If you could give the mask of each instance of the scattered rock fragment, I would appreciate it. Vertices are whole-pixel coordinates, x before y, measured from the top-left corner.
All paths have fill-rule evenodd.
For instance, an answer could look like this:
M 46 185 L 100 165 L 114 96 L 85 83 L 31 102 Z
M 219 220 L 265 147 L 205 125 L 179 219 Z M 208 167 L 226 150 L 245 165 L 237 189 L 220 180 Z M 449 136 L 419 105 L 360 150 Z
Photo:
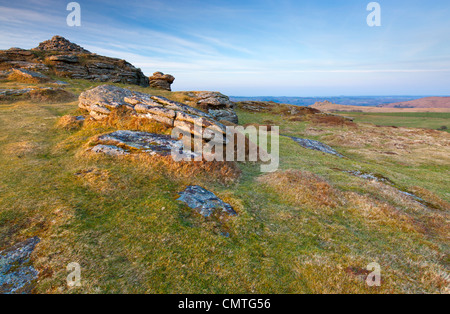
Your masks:
M 175 79 L 176 78 L 169 74 L 165 74 L 161 72 L 156 72 L 151 76 L 149 78 L 149 83 L 150 87 L 164 90 L 171 91 L 171 86 Z
M 342 172 L 344 172 L 363 179 L 371 181 L 380 182 L 388 185 L 394 188 L 397 192 L 406 196 L 413 199 L 413 200 L 421 205 L 426 208 L 435 208 L 437 207 L 414 194 L 407 191 L 406 191 L 398 186 L 393 182 L 387 178 L 381 175 L 365 172 L 357 171 L 359 170 L 353 171 L 346 171 L 342 170 Z
M 323 152 L 324 153 L 331 154 L 341 158 L 344 158 L 344 156 L 340 154 L 332 148 L 329 146 L 318 141 L 313 140 L 294 137 L 289 137 L 292 139 L 297 143 L 303 147 L 307 149 L 309 149 Z
M 216 213 L 220 214 L 224 214 L 232 216 L 237 216 L 237 214 L 230 204 L 225 203 L 220 199 L 213 193 L 199 186 L 188 186 L 185 191 L 179 193 L 180 197 L 178 200 L 184 202 L 191 208 L 196 210 L 200 214 L 205 217 L 209 217 Z
M 36 246 L 41 240 L 37 237 L 33 237 L 10 248 L 0 252 L 0 293 L 7 294 L 17 294 L 30 293 L 33 287 L 33 281 L 37 279 L 39 273 L 33 266 L 30 261 L 30 257 Z

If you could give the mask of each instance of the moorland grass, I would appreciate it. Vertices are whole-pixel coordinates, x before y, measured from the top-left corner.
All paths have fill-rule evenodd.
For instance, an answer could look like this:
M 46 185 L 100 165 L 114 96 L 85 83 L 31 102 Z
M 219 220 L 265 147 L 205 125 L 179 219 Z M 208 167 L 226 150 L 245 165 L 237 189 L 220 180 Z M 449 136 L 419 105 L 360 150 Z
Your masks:
M 280 138 L 280 170 L 273 174 L 262 174 L 257 164 L 238 163 L 239 176 L 228 182 L 219 181 L 208 169 L 199 172 L 139 158 L 92 157 L 84 153 L 87 144 L 95 136 L 127 125 L 87 123 L 81 127 L 59 127 L 58 122 L 64 115 L 78 115 L 77 103 L 37 104 L 24 101 L 0 105 L 0 162 L 2 173 L 0 180 L 0 250 L 37 234 L 42 239 L 31 259 L 41 273 L 34 292 L 41 293 L 364 293 L 449 293 L 449 183 L 448 171 L 450 164 L 447 132 L 429 133 L 422 130 L 379 128 L 358 124 L 357 128 L 345 126 L 314 125 L 308 121 L 292 121 L 274 112 L 258 113 L 237 109 L 241 124 L 257 123 L 279 125 L 281 134 L 316 139 L 331 145 L 347 158 L 343 159 L 304 149 L 287 137 Z M 202 185 L 233 206 L 239 215 L 225 221 L 204 218 L 176 200 L 189 183 Z M 403 189 L 408 189 L 437 207 L 424 207 L 392 186 L 355 177 L 340 170 L 360 170 L 382 174 Z M 369 288 L 359 274 L 373 261 L 382 266 L 382 287 Z M 67 264 L 77 262 L 81 265 L 82 287 L 68 288 L 66 284 Z M 75 95 L 97 83 L 68 80 Z M 134 86 L 133 89 L 165 96 L 175 100 L 184 98 L 184 94 L 156 91 Z M 398 155 L 385 154 L 386 149 Z

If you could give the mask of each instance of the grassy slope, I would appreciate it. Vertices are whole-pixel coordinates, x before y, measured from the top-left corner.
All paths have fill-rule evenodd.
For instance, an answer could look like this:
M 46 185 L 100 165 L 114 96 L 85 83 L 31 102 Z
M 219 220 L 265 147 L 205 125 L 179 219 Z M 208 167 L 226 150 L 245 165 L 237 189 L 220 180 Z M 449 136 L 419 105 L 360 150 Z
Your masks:
M 450 132 L 450 113 L 425 113 L 427 112 L 419 113 L 370 113 L 348 112 L 341 112 L 337 114 L 355 118 L 355 122 L 362 123 L 371 123 L 379 125 L 390 126 L 419 128 L 438 129 L 445 125 L 448 129 L 445 131 Z
M 303 136 L 328 142 L 349 158 L 339 159 L 317 152 L 305 150 L 287 138 L 281 138 L 281 168 L 307 171 L 320 175 L 331 186 L 311 180 L 319 197 L 305 200 L 298 197 L 309 188 L 303 181 L 276 184 L 270 177 L 262 177 L 257 165 L 240 164 L 243 175 L 238 183 L 228 186 L 200 177 L 187 177 L 167 172 L 162 168 L 127 160 L 119 162 L 110 158 L 86 158 L 80 154 L 81 148 L 91 136 L 108 130 L 94 126 L 71 132 L 55 128 L 56 120 L 64 114 L 76 112 L 76 102 L 63 104 L 33 104 L 21 102 L 12 104 L 0 104 L 0 162 L 2 169 L 0 180 L 0 249 L 37 234 L 43 239 L 35 253 L 34 260 L 42 275 L 35 292 L 66 292 L 226 293 L 419 292 L 448 292 L 449 252 L 448 231 L 448 210 L 425 209 L 386 186 L 368 182 L 331 169 L 361 169 L 384 174 L 401 187 L 421 186 L 449 202 L 448 151 L 444 146 L 435 154 L 442 157 L 425 161 L 419 155 L 405 158 L 371 152 L 370 144 L 355 148 L 345 142 L 341 146 L 335 137 L 353 130 L 311 127 L 307 122 L 294 122 L 270 114 L 238 112 L 242 123 L 264 123 L 267 119 L 281 125 L 281 134 Z M 216 222 L 198 216 L 176 200 L 178 193 L 189 184 L 201 184 L 232 204 L 240 214 L 228 224 L 229 238 L 222 236 Z M 382 265 L 383 284 L 381 288 L 369 288 L 346 268 L 361 269 L 375 260 Z M 79 262 L 82 268 L 82 287 L 69 290 L 65 283 L 66 267 L 69 262 Z M 94 84 L 81 81 L 71 81 L 72 91 L 77 93 Z M 139 90 L 162 94 L 180 101 L 183 94 L 160 92 L 134 87 Z M 322 202 L 328 197 L 338 200 L 333 206 Z

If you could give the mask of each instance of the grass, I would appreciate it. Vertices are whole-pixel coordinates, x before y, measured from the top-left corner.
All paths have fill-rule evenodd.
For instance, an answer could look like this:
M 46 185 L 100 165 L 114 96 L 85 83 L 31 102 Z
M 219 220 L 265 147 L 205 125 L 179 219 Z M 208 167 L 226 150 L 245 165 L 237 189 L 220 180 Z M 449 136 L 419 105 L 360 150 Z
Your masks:
M 336 114 L 353 117 L 355 122 L 364 123 L 370 123 L 385 126 L 408 127 L 417 128 L 438 129 L 444 126 L 446 127 L 445 131 L 450 133 L 450 113 L 425 112 L 421 113 L 370 113 L 348 112 L 340 112 Z
M 205 173 L 143 159 L 121 159 L 87 156 L 83 151 L 90 139 L 99 134 L 113 130 L 119 125 L 88 123 L 81 127 L 57 126 L 62 116 L 77 114 L 77 102 L 49 104 L 22 101 L 0 105 L 0 161 L 2 172 L 0 179 L 0 250 L 37 234 L 42 240 L 32 257 L 41 274 L 34 292 L 42 293 L 449 293 L 449 181 L 448 172 L 450 164 L 447 133 L 427 130 L 379 128 L 360 124 L 356 127 L 318 124 L 308 121 L 293 121 L 273 112 L 258 113 L 237 109 L 241 124 L 279 125 L 281 134 L 317 139 L 331 145 L 348 158 L 341 159 L 304 149 L 285 136 L 280 139 L 280 171 L 273 174 L 262 174 L 256 164 L 238 164 L 240 178 L 225 182 L 210 174 L 215 172 L 207 169 Z M 175 199 L 188 184 L 202 185 L 233 206 L 239 215 L 223 223 L 200 216 Z M 391 186 L 354 177 L 336 169 L 361 170 L 382 174 L 403 189 L 416 193 L 437 208 L 425 208 Z M 369 288 L 357 274 L 373 261 L 382 266 L 382 287 Z M 76 261 L 81 265 L 82 287 L 69 289 L 66 284 L 66 265 Z M 97 83 L 69 80 L 71 92 L 76 94 Z M 137 90 L 155 93 L 174 99 L 182 99 L 185 94 L 155 91 L 148 88 L 132 87 Z M 398 155 L 385 154 L 387 150 Z

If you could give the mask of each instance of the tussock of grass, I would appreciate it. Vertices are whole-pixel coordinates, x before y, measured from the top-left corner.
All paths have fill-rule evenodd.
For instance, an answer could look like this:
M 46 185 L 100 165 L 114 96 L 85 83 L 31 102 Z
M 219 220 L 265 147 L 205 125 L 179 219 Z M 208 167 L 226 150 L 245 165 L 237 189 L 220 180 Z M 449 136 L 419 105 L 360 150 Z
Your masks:
M 57 125 L 58 128 L 61 128 L 68 131 L 72 131 L 80 129 L 82 126 L 84 121 L 82 120 L 78 120 L 75 116 L 69 115 L 65 115 L 58 120 Z
M 432 205 L 432 207 L 436 208 L 443 211 L 450 211 L 450 203 L 443 200 L 438 196 L 434 193 L 424 188 L 416 186 L 410 187 L 410 191 L 416 195 L 421 198 L 426 202 Z
M 341 203 L 339 192 L 330 185 L 327 181 L 312 173 L 306 171 L 294 170 L 289 170 L 281 172 L 280 171 L 264 175 L 258 178 L 258 182 L 262 183 L 269 186 L 285 196 L 285 199 L 290 201 L 294 204 L 299 205 L 306 205 L 314 207 L 327 207 L 334 208 Z
M 65 90 L 61 89 L 37 89 L 31 91 L 23 96 L 27 99 L 32 102 L 37 103 L 52 103 L 71 102 L 76 99 L 75 95 Z
M 9 81 L 20 82 L 18 83 L 35 84 L 41 83 L 44 81 L 40 78 L 34 77 L 30 77 L 19 74 L 15 72 L 13 72 L 9 74 L 7 78 Z

